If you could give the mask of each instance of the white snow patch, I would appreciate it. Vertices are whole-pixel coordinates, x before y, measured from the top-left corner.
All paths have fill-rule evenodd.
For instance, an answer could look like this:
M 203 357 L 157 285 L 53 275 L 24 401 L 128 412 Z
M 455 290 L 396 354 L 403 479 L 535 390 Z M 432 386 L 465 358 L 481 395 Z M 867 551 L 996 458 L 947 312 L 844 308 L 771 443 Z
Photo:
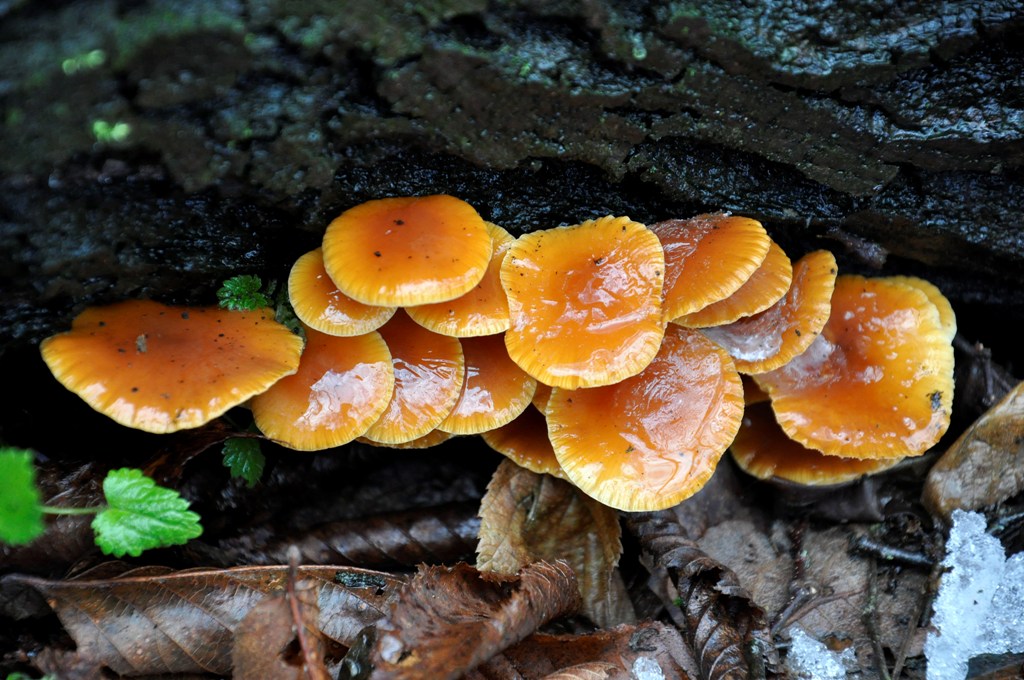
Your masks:
M 833 652 L 823 643 L 816 640 L 800 628 L 794 627 L 791 631 L 791 645 L 786 656 L 786 664 L 793 677 L 802 680 L 845 680 L 847 673 L 846 669 L 856 664 L 854 649 L 848 648 L 839 653 Z
M 665 680 L 665 676 L 660 666 L 655 660 L 645 657 L 640 657 L 635 660 L 631 669 L 631 676 L 637 680 Z
M 955 510 L 952 515 L 953 522 L 946 548 L 947 554 L 942 564 L 945 569 L 934 606 L 934 612 L 925 645 L 928 680 L 961 680 L 967 676 L 969 659 L 980 654 L 1024 653 L 1024 552 L 1007 560 L 1000 541 L 985 532 L 985 517 L 977 513 Z

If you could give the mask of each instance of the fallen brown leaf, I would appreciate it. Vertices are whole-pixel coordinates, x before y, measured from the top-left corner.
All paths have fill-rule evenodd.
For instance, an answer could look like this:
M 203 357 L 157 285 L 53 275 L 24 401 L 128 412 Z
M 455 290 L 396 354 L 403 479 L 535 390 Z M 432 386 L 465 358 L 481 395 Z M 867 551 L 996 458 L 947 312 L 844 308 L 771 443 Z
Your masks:
M 480 571 L 509 575 L 517 573 L 523 566 L 536 561 L 566 560 L 576 574 L 583 601 L 583 613 L 601 628 L 635 621 L 635 613 L 616 568 L 621 552 L 621 530 L 617 512 L 587 496 L 570 483 L 544 474 L 534 473 L 506 459 L 498 467 L 481 502 L 480 511 L 481 520 L 477 564 Z
M 862 668 L 874 668 L 871 635 L 865 624 L 869 586 L 869 561 L 851 549 L 857 538 L 868 535 L 868 525 L 855 523 L 820 528 L 800 518 L 782 519 L 744 496 L 761 483 L 751 480 L 724 463 L 704 488 L 692 498 L 670 510 L 680 532 L 714 560 L 729 568 L 752 596 L 754 602 L 765 610 L 765 618 L 783 638 L 790 626 L 797 624 L 815 639 L 855 648 Z M 913 612 L 919 611 L 928 579 L 928 569 L 906 568 L 880 563 L 876 577 L 881 584 L 875 604 L 876 636 L 881 646 L 895 653 L 905 647 L 911 656 L 922 653 L 923 636 Z M 903 532 L 894 529 L 894 538 Z
M 565 668 L 545 676 L 543 680 L 628 680 L 630 675 L 620 667 L 610 663 L 598 661 L 585 663 Z
M 304 532 L 287 532 L 287 540 L 267 540 L 266 532 L 223 541 L 215 546 L 191 545 L 190 549 L 212 563 L 224 566 L 238 564 L 279 564 L 287 561 L 288 550 L 294 546 L 299 550 L 302 564 L 350 565 L 376 569 L 413 568 L 419 564 L 453 563 L 467 558 L 473 554 L 480 522 L 476 515 L 478 503 L 472 502 L 383 514 L 322 524 Z
M 250 680 L 303 680 L 310 677 L 302 663 L 292 663 L 285 656 L 286 648 L 295 640 L 296 634 L 288 598 L 282 593 L 268 598 L 251 609 L 236 627 L 232 652 L 233 676 Z M 307 633 L 322 647 L 322 640 L 316 628 L 318 611 L 315 598 L 307 597 L 303 609 L 303 623 Z M 309 594 L 314 594 L 307 582 L 303 590 Z
M 350 650 L 343 663 L 340 678 L 429 678 L 437 680 L 460 677 L 502 650 L 521 640 L 548 621 L 575 612 L 581 604 L 573 571 L 563 562 L 552 563 L 538 562 L 524 568 L 517 577 L 500 580 L 493 577 L 486 579 L 476 570 L 463 564 L 452 567 L 424 567 L 402 590 L 385 617 L 362 635 L 359 643 Z
M 766 667 L 776 665 L 775 650 L 764 612 L 741 585 L 732 571 L 706 554 L 692 541 L 683 537 L 683 530 L 671 510 L 628 515 L 628 525 L 639 540 L 644 551 L 655 564 L 666 569 L 678 594 L 676 603 L 685 615 L 685 639 L 696 658 L 701 678 L 764 677 Z
M 250 567 L 222 570 L 196 569 L 176 572 L 165 568 L 146 567 L 110 576 L 111 566 L 102 566 L 71 580 L 57 581 L 21 576 L 6 577 L 42 592 L 77 645 L 79 656 L 102 665 L 122 675 L 207 672 L 221 675 L 231 673 L 231 649 L 235 627 L 255 606 L 285 586 L 288 567 Z M 345 646 L 351 645 L 360 630 L 380 618 L 404 581 L 389 574 L 353 568 L 321 567 L 299 567 L 297 576 L 314 582 L 320 613 L 318 626 L 325 636 Z
M 1019 493 L 1024 487 L 1024 383 L 1020 383 L 962 434 L 934 465 L 927 476 L 922 499 L 929 511 L 942 518 L 948 525 L 953 509 L 976 509 L 997 504 Z
M 616 673 L 608 677 L 661 678 L 665 680 L 696 680 L 698 673 L 696 663 L 677 629 L 658 622 L 646 621 L 635 624 L 629 624 L 584 635 L 562 635 L 534 634 L 496 656 L 474 671 L 467 674 L 464 680 L 508 680 L 512 678 L 535 680 L 573 669 L 592 667 L 596 664 L 615 669 Z

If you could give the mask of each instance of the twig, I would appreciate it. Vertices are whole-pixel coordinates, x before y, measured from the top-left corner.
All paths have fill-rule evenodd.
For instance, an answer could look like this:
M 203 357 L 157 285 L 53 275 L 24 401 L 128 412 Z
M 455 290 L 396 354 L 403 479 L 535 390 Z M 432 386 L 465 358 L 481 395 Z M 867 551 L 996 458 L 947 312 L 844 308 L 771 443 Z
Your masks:
M 920 620 L 930 599 L 930 591 L 926 587 L 917 599 L 915 608 L 908 620 L 905 634 L 898 650 L 893 668 L 892 675 L 893 680 L 899 680 L 913 639 L 914 633 L 920 624 Z
M 862 615 L 866 626 L 868 630 L 878 669 L 881 680 L 892 680 L 886 662 L 878 628 L 877 615 L 877 562 L 874 556 L 869 556 L 868 561 L 868 597 Z
M 928 556 L 901 548 L 880 543 L 866 535 L 862 535 L 857 538 L 852 547 L 857 551 L 887 562 L 897 561 L 916 566 L 925 567 L 931 569 L 934 565 L 934 561 Z
M 296 634 L 303 657 L 303 664 L 306 675 L 310 680 L 331 680 L 321 658 L 318 650 L 306 634 L 306 628 L 302 617 L 301 606 L 296 588 L 297 578 L 297 570 L 299 565 L 300 555 L 298 548 L 293 546 L 288 550 L 289 564 L 288 576 L 286 584 L 286 595 L 291 613 Z

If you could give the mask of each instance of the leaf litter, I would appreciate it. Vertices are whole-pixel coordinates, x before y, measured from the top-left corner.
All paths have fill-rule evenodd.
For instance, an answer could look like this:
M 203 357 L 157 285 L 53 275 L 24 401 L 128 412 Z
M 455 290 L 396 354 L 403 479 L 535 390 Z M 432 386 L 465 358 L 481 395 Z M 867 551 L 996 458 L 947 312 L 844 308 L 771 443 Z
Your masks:
M 774 677 L 783 670 L 774 653 L 803 634 L 840 658 L 856 657 L 859 677 L 924 677 L 923 652 L 930 594 L 937 588 L 928 571 L 942 543 L 942 531 L 906 497 L 907 478 L 877 482 L 870 499 L 881 522 L 836 521 L 862 516 L 850 505 L 827 517 L 822 500 L 810 505 L 772 503 L 770 487 L 744 478 L 725 460 L 706 489 L 678 507 L 658 513 L 628 516 L 629 535 L 619 538 L 612 528 L 618 524 L 545 477 L 524 475 L 513 469 L 496 472 L 480 511 L 480 566 L 494 582 L 465 567 L 424 567 L 398 598 L 405 576 L 334 567 L 302 567 L 299 580 L 314 583 L 327 656 L 333 669 L 347 646 L 356 645 L 345 664 L 357 677 L 403 677 L 386 665 L 412 649 L 454 676 L 454 667 L 471 679 L 576 677 Z M 277 597 L 287 580 L 285 567 L 185 570 L 102 566 L 63 582 L 23 576 L 5 576 L 0 597 L 10 602 L 27 584 L 46 597 L 79 647 L 74 654 L 56 647 L 41 650 L 38 669 L 67 670 L 68 677 L 92 677 L 90 669 L 102 665 L 124 674 L 231 672 L 232 645 L 248 644 L 251 651 L 272 633 L 233 634 L 258 604 Z M 358 507 L 372 519 L 383 511 L 422 513 L 436 503 L 472 504 L 473 482 L 436 481 L 417 487 L 406 466 L 356 460 L 360 478 L 335 491 L 334 499 L 358 492 L 358 500 L 326 512 L 315 504 L 295 507 L 278 518 L 295 528 L 316 517 L 322 530 L 339 516 L 360 543 Z M 331 533 L 306 533 L 302 561 L 363 556 L 381 547 L 392 559 L 418 537 L 398 520 L 385 520 L 384 540 L 373 539 L 370 551 L 330 550 Z M 613 604 L 654 602 L 637 581 L 636 542 L 642 547 L 651 590 L 660 597 L 662 623 L 646 619 L 658 611 L 639 606 L 646 620 L 619 625 L 595 612 L 603 596 Z M 567 613 L 579 607 L 604 628 L 579 634 L 539 632 L 552 596 Z M 562 543 L 563 556 L 574 566 L 535 583 L 521 601 L 513 596 L 523 588 L 513 570 L 527 572 Z M 995 407 L 986 418 L 1005 418 L 984 443 L 994 456 L 1014 450 L 1000 431 L 1018 431 L 1021 415 Z M 621 539 L 628 543 L 622 568 L 631 589 L 587 592 L 587 583 L 599 584 L 616 560 Z M 440 606 L 452 623 L 434 647 L 415 631 L 437 611 Z M 271 613 L 253 613 L 254 620 L 277 621 L 281 640 L 295 625 L 279 605 L 267 605 Z M 235 559 L 255 558 L 263 547 L 277 561 L 287 552 L 287 541 L 253 543 L 251 553 L 235 552 Z M 1013 470 L 974 463 L 971 469 L 981 485 Z M 472 531 L 466 528 L 467 508 L 459 506 L 458 531 L 464 550 Z M 251 586 L 242 574 L 261 569 L 273 585 Z M 443 586 L 431 569 L 457 573 L 459 586 Z M 227 627 L 205 610 L 228 602 Z M 112 631 L 124 633 L 121 648 L 98 641 Z M 260 666 L 295 662 L 275 652 Z M 374 647 L 382 630 L 393 643 L 384 650 Z M 173 634 L 192 655 L 170 649 Z M 403 617 L 400 601 L 421 613 Z M 559 624 L 561 629 L 589 630 L 572 622 Z M 229 548 L 231 539 L 221 539 L 212 549 Z M 468 621 L 483 610 L 489 613 L 471 626 Z M 988 503 L 1011 504 L 1002 494 Z M 272 472 L 265 483 L 275 485 L 280 475 Z M 332 617 L 346 620 L 343 635 Z M 985 431 L 984 417 L 972 431 Z M 436 551 L 428 560 L 448 560 Z M 426 604 L 411 604 L 428 593 Z M 292 474 L 296 490 L 304 482 Z M 294 490 L 281 496 L 294 501 Z
M 67 581 L 12 575 L 3 578 L 7 586 L 20 584 L 43 594 L 76 644 L 80 657 L 124 675 L 204 672 L 229 675 L 232 668 L 231 652 L 236 627 L 254 607 L 285 588 L 289 567 L 246 567 L 223 570 L 195 569 L 176 571 L 160 567 L 142 567 L 125 571 L 122 564 L 102 565 Z M 324 636 L 348 648 L 361 629 L 381 617 L 405 580 L 392 574 L 349 568 L 325 567 L 298 567 L 295 578 L 312 581 L 320 613 L 318 627 Z

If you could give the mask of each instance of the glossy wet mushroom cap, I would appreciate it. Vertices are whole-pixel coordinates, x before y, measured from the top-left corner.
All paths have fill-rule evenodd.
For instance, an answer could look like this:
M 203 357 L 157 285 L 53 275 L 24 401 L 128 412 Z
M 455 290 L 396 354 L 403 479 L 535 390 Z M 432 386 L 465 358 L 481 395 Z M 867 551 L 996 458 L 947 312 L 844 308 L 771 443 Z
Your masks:
M 667 508 L 691 496 L 706 483 L 739 427 L 743 409 L 741 380 L 726 352 L 698 332 L 670 324 L 659 354 L 642 373 L 612 386 L 576 390 L 554 389 L 547 409 L 549 435 L 558 460 L 567 477 L 583 491 L 606 505 L 626 511 L 646 511 Z
M 511 322 L 505 338 L 509 356 L 528 373 L 544 384 L 571 389 L 611 384 L 641 372 L 657 353 L 665 330 L 661 315 L 661 292 L 664 263 L 662 248 L 656 236 L 646 227 L 625 217 L 606 217 L 573 226 L 537 231 L 522 236 L 510 248 L 501 267 L 501 282 L 508 296 Z
M 85 310 L 74 320 L 70 331 L 46 338 L 41 345 L 41 354 L 53 374 L 63 385 L 83 398 L 90 406 L 123 425 L 153 433 L 165 433 L 201 426 L 266 389 L 298 368 L 303 340 L 275 321 L 269 308 L 248 312 L 229 311 L 214 307 L 195 308 L 168 306 L 152 301 L 138 300 Z
M 462 435 L 479 434 L 507 424 L 521 414 L 530 404 L 536 390 L 537 382 L 510 359 L 505 349 L 504 339 L 500 334 L 462 339 L 461 343 L 465 359 L 465 376 L 459 396 L 450 414 L 437 426 L 439 430 Z
M 465 377 L 464 356 L 459 339 L 434 333 L 413 322 L 402 309 L 379 330 L 392 354 L 395 377 L 394 393 L 384 413 L 363 435 L 366 439 L 388 445 L 409 443 L 430 433 L 449 415 L 457 400 Z
M 332 336 L 306 328 L 307 343 L 297 372 L 279 381 L 268 390 L 254 397 L 250 403 L 256 425 L 265 436 L 290 449 L 310 451 L 326 449 L 346 444 L 362 434 L 380 417 L 390 400 L 394 384 L 394 374 L 390 353 L 381 335 L 375 332 L 349 337 Z
M 486 223 L 494 248 L 487 271 L 481 281 L 468 292 L 460 297 L 445 302 L 409 307 L 405 310 L 413 320 L 436 333 L 458 337 L 475 337 L 502 333 L 509 328 L 509 311 L 507 297 L 500 281 L 500 269 L 506 253 L 515 240 L 507 231 L 491 223 Z
M 329 224 L 323 239 L 323 257 L 326 271 L 342 293 L 364 304 L 383 306 L 408 306 L 434 303 L 453 299 L 469 292 L 483 278 L 492 254 L 492 244 L 484 222 L 474 208 L 464 201 L 447 195 L 377 199 L 348 209 Z
M 815 251 L 804 256 L 794 264 L 792 282 L 788 291 L 777 303 L 760 313 L 740 319 L 730 324 L 703 329 L 705 334 L 729 352 L 740 372 L 750 374 L 767 372 L 784 365 L 808 348 L 824 326 L 831 312 L 830 302 L 837 274 L 835 257 L 829 251 Z
M 842 276 L 837 279 L 829 321 L 808 350 L 780 369 L 754 377 L 757 382 L 769 395 L 778 422 L 789 437 L 810 448 L 829 454 L 853 458 L 892 458 L 920 455 L 936 443 L 948 427 L 953 393 L 953 352 L 949 330 L 935 305 L 919 287 L 892 279 Z
M 507 457 L 520 466 L 540 474 L 550 474 L 559 478 L 567 479 L 556 457 L 548 435 L 548 428 L 545 416 L 532 405 L 511 422 L 498 428 L 482 433 L 481 437 L 491 448 Z
M 693 328 L 703 328 L 731 323 L 741 318 L 760 313 L 778 302 L 790 288 L 792 281 L 792 265 L 787 255 L 776 243 L 771 242 L 767 255 L 761 264 L 740 288 L 727 298 L 711 304 L 695 312 L 673 319 L 674 323 Z
M 695 216 L 684 220 L 666 220 L 649 226 L 659 238 L 665 252 L 664 319 L 671 320 L 695 312 L 736 292 L 761 264 L 768 253 L 770 238 L 760 223 L 752 219 L 720 213 Z
M 903 458 L 877 459 L 861 459 L 827 455 L 805 447 L 787 436 L 776 421 L 769 402 L 746 406 L 740 429 L 730 448 L 732 454 L 739 467 L 749 474 L 761 480 L 780 479 L 804 485 L 823 486 L 848 483 L 867 475 L 888 470 L 900 462 Z
M 343 294 L 329 277 L 323 264 L 322 250 L 318 248 L 300 257 L 294 264 L 290 272 L 288 283 L 289 300 L 296 315 L 304 324 L 326 334 L 340 336 L 353 336 L 368 333 L 377 329 L 393 316 L 397 308 L 366 305 L 356 301 Z

